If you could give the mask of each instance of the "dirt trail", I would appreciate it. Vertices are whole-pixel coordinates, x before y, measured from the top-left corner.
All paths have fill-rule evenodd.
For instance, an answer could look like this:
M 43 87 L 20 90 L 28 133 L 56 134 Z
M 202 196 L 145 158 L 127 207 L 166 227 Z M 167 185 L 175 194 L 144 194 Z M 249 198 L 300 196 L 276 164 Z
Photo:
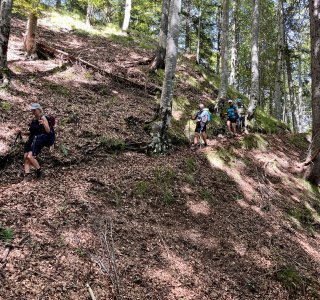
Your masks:
M 319 192 L 292 173 L 292 166 L 303 157 L 305 144 L 292 136 L 250 135 L 231 140 L 212 140 L 210 147 L 193 152 L 187 147 L 177 147 L 172 155 L 155 158 L 132 152 L 107 153 L 103 148 L 85 161 L 81 159 L 86 150 L 100 143 L 120 143 L 124 141 L 146 141 L 150 138 L 143 129 L 144 121 L 152 118 L 155 100 L 144 93 L 127 87 L 76 66 L 60 70 L 60 61 L 24 61 L 19 54 L 21 21 L 15 20 L 10 49 L 12 54 L 10 66 L 15 73 L 12 85 L 0 98 L 12 104 L 12 109 L 1 110 L 0 149 L 5 154 L 14 138 L 14 128 L 28 122 L 28 104 L 33 101 L 40 101 L 48 112 L 58 116 L 57 145 L 52 153 L 46 152 L 41 156 L 46 175 L 43 180 L 24 183 L 18 175 L 21 168 L 21 156 L 16 156 L 1 170 L 0 195 L 0 225 L 13 229 L 14 235 L 13 246 L 3 267 L 0 262 L 0 299 L 88 299 L 87 282 L 98 299 L 182 299 L 186 300 L 227 299 L 319 299 L 320 281 Z M 93 48 L 117 44 L 106 40 L 89 41 L 76 35 L 68 34 L 64 40 L 65 47 Z M 42 28 L 39 35 L 58 39 L 55 32 Z M 139 49 L 133 49 L 134 60 L 142 55 Z M 5 243 L 0 242 L 0 261 L 5 249 Z M 117 70 L 116 61 L 108 63 Z M 112 48 L 104 52 L 111 57 Z M 96 52 L 92 51 L 93 58 L 98 59 Z M 195 95 L 190 101 L 199 97 Z

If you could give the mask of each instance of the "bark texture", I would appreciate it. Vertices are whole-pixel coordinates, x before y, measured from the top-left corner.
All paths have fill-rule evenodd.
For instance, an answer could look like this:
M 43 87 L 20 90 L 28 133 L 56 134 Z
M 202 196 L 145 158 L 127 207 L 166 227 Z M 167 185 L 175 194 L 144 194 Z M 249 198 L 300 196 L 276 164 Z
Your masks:
M 61 8 L 61 0 L 57 0 L 56 3 L 56 7 L 57 9 Z
M 238 65 L 238 57 L 239 37 L 239 32 L 237 18 L 238 14 L 238 10 L 239 0 L 234 0 L 233 5 L 232 21 L 231 22 L 232 33 L 231 52 L 231 69 L 229 81 L 231 86 L 235 88 L 237 87 L 238 81 L 238 69 L 237 71 Z
M 312 137 L 313 135 L 311 146 L 310 157 L 312 162 L 310 165 L 310 169 L 307 175 L 309 181 L 318 185 L 320 184 L 320 157 L 319 153 L 320 147 L 320 29 L 320 0 L 311 0 L 309 3 L 310 23 L 311 45 L 311 65 L 312 87 Z
M 165 65 L 166 47 L 167 42 L 168 26 L 169 7 L 170 1 L 168 0 L 163 0 L 162 3 L 162 11 L 160 28 L 159 41 L 155 57 L 153 61 L 150 66 L 150 71 L 154 71 L 158 69 L 164 69 Z
M 199 10 L 198 23 L 198 30 L 197 45 L 196 60 L 199 65 L 200 63 L 200 53 L 201 37 L 201 21 L 202 11 L 200 6 Z
M 260 0 L 253 0 L 253 12 L 252 35 L 252 40 L 251 63 L 251 74 L 252 78 L 251 83 L 250 102 L 248 110 L 248 118 L 250 121 L 253 117 L 257 106 L 259 102 L 260 89 L 259 78 L 259 34 L 260 12 Z
M 126 32 L 127 31 L 128 31 L 131 15 L 131 11 L 132 5 L 131 0 L 126 0 L 125 7 L 125 12 L 124 19 L 122 27 L 122 31 Z
M 227 97 L 228 79 L 228 49 L 229 17 L 229 0 L 223 0 L 222 16 L 221 41 L 221 82 L 219 92 L 218 99 Z
M 2 83 L 2 87 L 8 85 L 9 81 L 9 71 L 7 65 L 7 57 L 8 45 L 10 33 L 10 26 L 12 7 L 12 0 L 1 0 L 0 3 L 0 75 Z
M 282 119 L 282 110 L 281 106 L 282 106 L 281 100 L 282 96 L 281 89 L 281 80 L 283 60 L 283 55 L 282 55 L 284 47 L 284 42 L 283 13 L 283 5 L 282 0 L 278 0 L 278 24 L 277 53 L 277 65 L 275 81 L 274 105 L 274 114 L 277 119 L 280 120 Z
M 24 40 L 24 47 L 26 52 L 26 56 L 33 59 L 36 58 L 36 44 L 37 28 L 37 24 L 38 18 L 36 14 L 32 13 L 28 16 L 27 29 Z
M 185 0 L 186 12 L 185 10 L 186 16 L 186 23 L 185 40 L 185 50 L 188 54 L 190 52 L 191 48 L 191 39 L 190 32 L 192 23 L 191 22 L 191 0 Z
M 91 1 L 88 1 L 86 15 L 86 25 L 87 29 L 90 29 L 91 27 L 91 20 L 92 10 L 92 6 L 90 2 Z
M 181 0 L 171 0 L 170 6 L 169 23 L 168 31 L 167 48 L 165 72 L 165 76 L 163 84 L 163 88 L 161 96 L 159 116 L 158 121 L 154 122 L 152 129 L 152 140 L 149 147 L 152 152 L 156 154 L 166 153 L 170 151 L 171 145 L 167 132 L 172 118 L 172 100 L 174 88 L 174 78 L 176 69 L 178 49 L 179 29 L 180 18 L 179 15 L 181 8 Z

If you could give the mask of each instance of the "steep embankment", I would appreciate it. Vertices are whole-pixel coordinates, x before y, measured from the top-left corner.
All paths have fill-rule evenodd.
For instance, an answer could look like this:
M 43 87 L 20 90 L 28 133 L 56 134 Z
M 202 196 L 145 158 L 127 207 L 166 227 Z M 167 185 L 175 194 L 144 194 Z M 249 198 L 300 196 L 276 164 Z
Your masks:
M 0 214 L 1 230 L 0 255 L 5 252 L 5 240 L 11 240 L 12 246 L 6 261 L 0 263 L 0 299 L 88 299 L 87 282 L 98 299 L 177 299 L 314 299 L 319 298 L 320 205 L 319 191 L 294 174 L 294 164 L 303 158 L 307 145 L 302 136 L 252 134 L 234 139 L 212 139 L 208 148 L 193 152 L 186 146 L 177 147 L 172 155 L 156 158 L 120 149 L 123 142 L 146 141 L 150 139 L 143 129 L 145 121 L 152 119 L 156 101 L 142 90 L 138 90 L 78 66 L 65 66 L 60 60 L 38 61 L 25 61 L 20 54 L 22 22 L 14 19 L 10 50 L 10 66 L 14 73 L 12 86 L 1 94 L 1 118 L 0 138 L 2 155 L 12 153 L 0 170 Z M 133 63 L 151 56 L 148 51 L 126 45 L 117 40 L 52 30 L 41 26 L 40 37 L 44 41 L 116 73 L 145 82 L 144 66 L 138 66 Z M 40 158 L 47 174 L 43 180 L 25 183 L 19 175 L 21 168 L 22 145 L 13 146 L 14 130 L 19 126 L 26 126 L 29 118 L 28 105 L 34 101 L 40 101 L 48 112 L 58 117 L 57 144 L 52 154 L 46 150 Z M 211 99 L 215 94 L 213 85 L 200 69 L 191 69 L 189 60 L 182 60 L 179 65 L 178 84 L 174 107 L 174 132 L 181 135 L 184 128 L 188 129 L 187 116 L 198 102 Z M 109 144 L 120 145 L 117 154 L 106 151 Z M 156 83 L 159 78 L 149 78 Z

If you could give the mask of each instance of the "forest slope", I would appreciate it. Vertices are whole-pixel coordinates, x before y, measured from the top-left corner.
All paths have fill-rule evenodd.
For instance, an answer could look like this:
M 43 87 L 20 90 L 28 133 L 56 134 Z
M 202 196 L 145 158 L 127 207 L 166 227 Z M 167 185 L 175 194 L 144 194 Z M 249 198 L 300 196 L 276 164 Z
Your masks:
M 152 119 L 157 99 L 144 92 L 84 68 L 80 65 L 65 65 L 59 59 L 44 61 L 25 61 L 21 54 L 21 33 L 25 25 L 20 19 L 14 19 L 10 46 L 10 67 L 14 73 L 12 84 L 1 96 L 0 152 L 9 158 L 1 161 L 0 204 L 1 239 L 0 255 L 5 252 L 6 242 L 11 240 L 12 248 L 5 263 L 0 264 L 0 299 L 89 299 L 86 284 L 89 283 L 98 299 L 203 299 L 319 299 L 320 208 L 319 191 L 294 174 L 294 164 L 303 159 L 308 146 L 303 136 L 296 136 L 284 131 L 280 135 L 250 134 L 233 140 L 212 138 L 209 147 L 195 152 L 185 145 L 178 146 L 170 156 L 150 157 L 144 154 L 121 150 L 121 145 L 130 142 L 146 142 L 150 138 L 144 129 L 144 122 Z M 145 82 L 145 67 L 134 65 L 139 61 L 152 56 L 151 52 L 122 42 L 117 39 L 79 34 L 41 26 L 39 33 L 42 41 L 83 58 L 115 73 Z M 47 175 L 43 180 L 25 183 L 19 175 L 21 171 L 22 145 L 13 145 L 15 128 L 27 125 L 29 118 L 28 105 L 35 101 L 40 102 L 48 112 L 57 117 L 57 144 L 51 154 L 47 150 L 40 156 Z M 178 80 L 174 106 L 174 132 L 180 135 L 188 128 L 187 117 L 200 101 L 207 102 L 216 95 L 216 82 L 208 79 L 200 69 L 195 69 L 187 59 L 181 59 L 178 69 Z M 111 144 L 119 146 L 117 151 L 110 152 L 107 147 Z M 160 83 L 158 76 L 147 80 Z

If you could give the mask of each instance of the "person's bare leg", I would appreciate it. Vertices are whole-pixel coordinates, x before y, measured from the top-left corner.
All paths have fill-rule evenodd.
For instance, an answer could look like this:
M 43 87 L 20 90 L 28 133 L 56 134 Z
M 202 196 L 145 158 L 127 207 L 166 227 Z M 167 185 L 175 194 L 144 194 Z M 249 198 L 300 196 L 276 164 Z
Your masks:
M 194 145 L 197 145 L 198 143 L 198 134 L 199 133 L 195 132 L 194 139 Z
M 227 125 L 229 133 L 230 132 L 232 132 L 231 127 L 231 122 L 229 121 L 227 121 Z
M 206 132 L 202 132 L 202 137 L 205 144 L 206 146 L 207 144 L 207 137 Z
M 232 123 L 232 131 L 235 136 L 236 134 L 236 123 Z
M 37 170 L 40 169 L 40 166 L 37 160 L 33 157 L 32 152 L 29 152 L 27 156 L 27 158 L 30 164 L 36 168 Z
M 29 161 L 27 157 L 28 153 L 25 153 L 24 156 L 24 168 L 25 174 L 29 174 L 30 172 L 30 166 Z

